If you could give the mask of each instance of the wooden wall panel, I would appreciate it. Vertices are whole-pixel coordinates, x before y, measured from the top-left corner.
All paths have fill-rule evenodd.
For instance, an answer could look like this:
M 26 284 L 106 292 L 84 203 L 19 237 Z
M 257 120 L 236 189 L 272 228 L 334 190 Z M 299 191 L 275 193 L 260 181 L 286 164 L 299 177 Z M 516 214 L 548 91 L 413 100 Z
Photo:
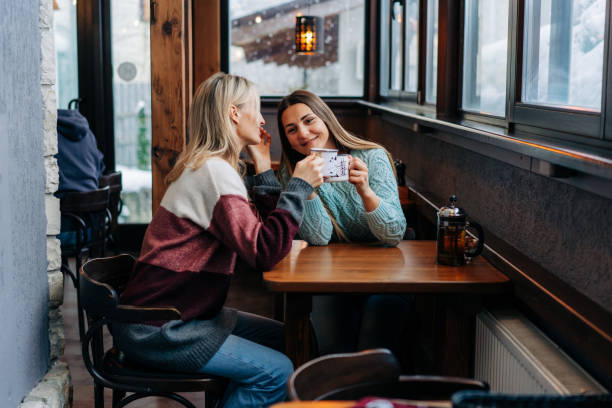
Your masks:
M 152 0 L 151 37 L 152 124 L 153 212 L 157 208 L 167 188 L 163 181 L 187 141 L 187 120 L 191 98 L 198 85 L 214 73 L 219 71 L 221 66 L 221 32 L 220 3 L 216 1 L 194 0 Z
M 202 82 L 221 69 L 221 32 L 220 1 L 214 1 L 194 0 L 192 5 L 193 13 L 193 33 L 192 37 L 193 41 L 193 93 Z
M 152 98 L 152 165 L 153 187 L 153 212 L 155 212 L 166 190 L 164 179 L 185 144 L 186 134 L 186 122 L 190 85 L 190 40 L 190 0 L 151 0 L 152 11 L 150 31 L 151 43 L 151 76 Z

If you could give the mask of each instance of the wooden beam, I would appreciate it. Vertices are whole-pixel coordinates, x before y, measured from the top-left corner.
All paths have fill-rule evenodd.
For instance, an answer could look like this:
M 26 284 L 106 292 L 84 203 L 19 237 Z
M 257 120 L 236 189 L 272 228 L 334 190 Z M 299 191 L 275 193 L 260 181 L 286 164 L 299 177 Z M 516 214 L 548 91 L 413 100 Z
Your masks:
M 215 73 L 221 70 L 221 27 L 220 2 L 216 1 L 194 1 L 193 6 L 193 84 L 192 94 L 202 82 Z
M 367 57 L 365 61 L 365 76 L 367 83 L 364 88 L 365 92 L 364 99 L 373 102 L 377 101 L 380 95 L 379 76 L 380 46 L 379 27 L 380 17 L 378 11 L 380 9 L 379 0 L 371 0 L 367 6 L 366 21 L 366 53 Z
M 458 85 L 459 65 L 459 40 L 458 36 L 460 24 L 460 2 L 453 0 L 440 0 L 439 5 L 438 48 L 437 108 L 437 117 L 450 119 L 458 117 L 459 107 Z
M 153 186 L 152 199 L 153 213 L 157 209 L 166 190 L 164 179 L 174 164 L 186 141 L 186 120 L 190 92 L 189 81 L 191 68 L 190 61 L 190 0 L 151 0 L 152 11 L 150 30 L 151 49 L 152 125 L 152 166 Z

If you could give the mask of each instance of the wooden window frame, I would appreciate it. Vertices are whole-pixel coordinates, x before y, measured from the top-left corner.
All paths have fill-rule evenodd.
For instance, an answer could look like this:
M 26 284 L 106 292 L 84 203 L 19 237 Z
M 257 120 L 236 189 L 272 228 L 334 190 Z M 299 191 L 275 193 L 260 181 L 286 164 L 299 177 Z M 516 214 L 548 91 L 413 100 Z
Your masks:
M 512 28 L 511 49 L 509 53 L 512 63 L 509 77 L 512 81 L 507 98 L 509 106 L 508 113 L 508 121 L 510 130 L 529 132 L 546 135 L 570 141 L 599 146 L 606 146 L 599 142 L 605 141 L 605 134 L 604 129 L 612 127 L 612 111 L 607 101 L 608 94 L 612 93 L 610 77 L 612 73 L 610 61 L 610 5 L 606 3 L 606 9 L 604 42 L 604 59 L 602 81 L 601 109 L 599 113 L 532 104 L 521 102 L 524 46 L 523 45 L 525 6 L 525 0 L 512 0 L 509 26 Z M 612 140 L 612 136 L 607 140 Z
M 509 125 L 509 116 L 511 88 L 513 87 L 514 80 L 511 75 L 511 70 L 512 64 L 511 55 L 512 38 L 514 30 L 509 21 L 508 28 L 508 53 L 506 73 L 506 89 L 505 112 L 503 117 L 491 114 L 474 112 L 469 110 L 462 109 L 463 101 L 463 89 L 465 85 L 463 82 L 464 64 L 464 59 L 466 58 L 465 47 L 465 18 L 466 6 L 465 1 L 461 1 L 457 17 L 459 24 L 458 46 L 457 81 L 457 103 L 458 111 L 457 116 L 463 120 L 477 122 L 495 126 L 502 128 L 507 129 Z M 509 20 L 513 10 L 513 0 L 509 0 Z
M 507 81 L 506 82 L 506 118 L 496 116 L 465 111 L 460 108 L 457 116 L 463 120 L 480 122 L 505 128 L 510 132 L 526 135 L 532 134 L 580 144 L 586 146 L 609 148 L 612 137 L 612 110 L 607 100 L 612 94 L 611 83 L 612 69 L 610 47 L 610 7 L 606 6 L 605 31 L 604 62 L 602 80 L 602 109 L 600 113 L 525 103 L 520 100 L 522 91 L 524 14 L 525 0 L 510 0 L 509 7 Z M 459 108 L 461 107 L 464 48 L 463 39 L 465 29 L 464 25 L 465 1 L 462 1 L 459 18 L 461 23 L 460 30 L 461 35 L 460 54 L 458 68 L 459 75 L 457 79 Z
M 433 107 L 433 104 L 425 104 L 426 72 L 427 17 L 427 0 L 418 0 L 418 16 L 419 20 L 418 29 L 417 74 L 417 92 L 405 91 L 406 71 L 405 63 L 406 61 L 405 26 L 402 32 L 401 49 L 402 47 L 401 90 L 394 90 L 390 88 L 391 67 L 390 56 L 392 6 L 397 0 L 380 0 L 379 5 L 381 39 L 378 44 L 381 56 L 379 66 L 380 75 L 379 82 L 379 95 L 382 100 L 391 101 L 411 102 L 420 105 L 427 105 Z M 402 11 L 404 21 L 407 22 L 406 14 L 407 12 L 405 1 L 402 1 L 403 7 Z
M 612 100 L 612 74 L 611 7 L 606 4 L 604 58 L 602 81 L 602 108 L 600 113 L 530 104 L 521 102 L 524 17 L 525 0 L 510 0 L 509 5 L 507 74 L 506 81 L 506 104 L 505 117 L 465 111 L 461 108 L 462 102 L 464 43 L 464 23 L 465 1 L 439 0 L 438 31 L 438 65 L 436 115 L 439 119 L 466 123 L 477 122 L 498 127 L 501 133 L 519 134 L 527 138 L 531 135 L 578 144 L 586 149 L 612 149 L 612 104 L 607 102 Z M 390 24 L 392 0 L 380 0 L 378 9 L 379 13 L 378 23 L 380 32 L 379 57 L 378 101 L 385 103 L 401 102 L 408 110 L 434 108 L 426 103 L 424 97 L 425 83 L 426 27 L 427 0 L 419 0 L 419 39 L 418 86 L 417 93 L 391 90 L 389 86 L 390 72 Z

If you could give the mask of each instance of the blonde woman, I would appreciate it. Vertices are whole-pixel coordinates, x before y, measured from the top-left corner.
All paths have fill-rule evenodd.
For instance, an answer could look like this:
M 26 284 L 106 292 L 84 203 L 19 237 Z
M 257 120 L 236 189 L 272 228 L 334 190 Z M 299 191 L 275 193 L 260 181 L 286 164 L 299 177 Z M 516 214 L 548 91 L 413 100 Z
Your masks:
M 218 73 L 201 84 L 194 96 L 189 118 L 190 140 L 167 178 L 169 187 L 146 232 L 141 251 L 130 280 L 121 298 L 122 303 L 141 306 L 175 306 L 181 313 L 181 320 L 133 325 L 117 325 L 114 330 L 120 349 L 131 358 L 142 363 L 180 372 L 200 372 L 223 376 L 231 379 L 224 400 L 224 407 L 262 407 L 285 399 L 285 385 L 293 365 L 280 351 L 283 347 L 283 327 L 279 322 L 224 307 L 231 277 L 238 257 L 260 271 L 270 268 L 286 255 L 302 220 L 305 200 L 322 182 L 322 159 L 310 156 L 298 162 L 283 192 L 270 166 L 270 136 L 262 128 L 264 121 L 259 110 L 259 97 L 252 83 L 241 77 Z M 252 211 L 240 173 L 239 154 L 246 146 L 257 168 L 252 197 L 264 215 L 263 222 Z
M 338 149 L 339 153 L 349 154 L 349 180 L 344 182 L 324 183 L 312 193 L 306 203 L 304 219 L 299 231 L 299 237 L 314 245 L 326 245 L 330 242 L 376 242 L 382 245 L 395 246 L 402 238 L 406 228 L 406 221 L 401 208 L 393 163 L 389 154 L 381 145 L 358 138 L 344 129 L 326 103 L 313 93 L 303 90 L 298 90 L 283 98 L 278 108 L 277 117 L 282 148 L 281 171 L 281 181 L 288 181 L 297 168 L 297 163 L 310 154 L 312 148 Z M 314 296 L 312 318 L 317 336 L 319 351 L 323 354 L 375 347 L 395 348 L 395 343 L 400 338 L 401 324 L 410 308 L 410 297 L 381 295 L 369 296 Z

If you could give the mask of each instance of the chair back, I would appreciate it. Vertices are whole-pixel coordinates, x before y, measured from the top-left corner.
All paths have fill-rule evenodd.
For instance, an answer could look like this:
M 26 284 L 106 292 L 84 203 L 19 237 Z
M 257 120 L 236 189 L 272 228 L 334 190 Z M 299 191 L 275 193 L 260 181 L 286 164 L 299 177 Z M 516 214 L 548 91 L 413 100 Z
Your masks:
M 115 379 L 109 379 L 104 362 L 105 350 L 103 328 L 115 322 L 132 323 L 163 320 L 171 320 L 180 318 L 180 312 L 173 308 L 147 308 L 120 305 L 120 296 L 128 281 L 135 261 L 131 255 L 122 254 L 112 257 L 91 259 L 81 266 L 78 291 L 79 291 L 80 305 L 83 309 L 87 318 L 88 326 L 86 332 L 81 338 L 83 358 L 86 367 L 94 379 L 105 387 L 112 388 L 118 387 Z
M 97 319 L 104 318 L 110 322 L 135 323 L 149 321 L 171 320 L 180 319 L 180 312 L 176 309 L 171 307 L 159 308 L 145 308 L 121 305 L 119 298 L 125 287 L 131 274 L 135 260 L 131 255 L 123 254 L 116 256 L 89 260 L 81 267 L 79 292 L 82 306 L 88 316 Z
M 428 401 L 450 401 L 453 394 L 462 390 L 474 390 L 489 391 L 488 383 L 473 379 L 457 377 L 422 375 L 403 375 L 396 380 L 387 382 L 361 383 L 328 394 L 326 399 L 341 400 L 357 400 L 369 396 L 375 396 L 393 399 L 402 399 Z
M 122 210 L 123 204 L 121 199 L 122 183 L 122 172 L 113 172 L 102 176 L 99 180 L 99 186 L 100 188 L 108 186 L 110 190 L 109 193 L 109 198 L 108 207 L 110 219 L 110 224 L 108 232 L 108 236 L 112 244 L 116 244 L 115 234 L 118 222 L 118 218 Z
M 82 340 L 82 352 L 85 365 L 94 380 L 95 408 L 102 408 L 104 404 L 104 388 L 113 389 L 113 407 L 122 407 L 137 399 L 158 396 L 170 399 L 185 407 L 193 408 L 195 406 L 178 392 L 205 391 L 206 406 L 217 407 L 227 385 L 227 380 L 216 376 L 198 373 L 181 373 L 169 372 L 143 365 L 131 360 L 115 346 L 105 351 L 103 327 L 116 323 L 143 323 L 155 321 L 175 320 L 180 318 L 180 312 L 172 307 L 139 307 L 120 304 L 120 296 L 128 283 L 135 261 L 131 255 L 124 254 L 111 257 L 92 259 L 82 265 L 80 272 L 79 296 L 88 321 L 88 329 Z
M 75 237 L 74 248 L 67 248 L 67 245 L 63 245 L 62 250 L 74 250 L 72 255 L 76 255 L 85 247 L 95 248 L 95 255 L 100 256 L 104 254 L 104 247 L 107 230 L 109 225 L 108 208 L 110 189 L 109 186 L 86 192 L 66 192 L 60 199 L 60 210 L 62 217 L 62 231 L 70 230 L 75 231 Z
M 562 395 L 531 395 L 490 393 L 478 391 L 462 391 L 452 395 L 452 408 L 513 408 L 517 407 L 536 408 L 608 408 L 612 407 L 612 394 Z
M 299 367 L 291 376 L 288 383 L 288 392 L 290 400 L 324 400 L 342 390 L 353 387 L 355 384 L 392 382 L 398 379 L 400 374 L 400 364 L 388 349 L 372 349 L 354 353 L 334 354 L 322 356 L 312 360 Z

